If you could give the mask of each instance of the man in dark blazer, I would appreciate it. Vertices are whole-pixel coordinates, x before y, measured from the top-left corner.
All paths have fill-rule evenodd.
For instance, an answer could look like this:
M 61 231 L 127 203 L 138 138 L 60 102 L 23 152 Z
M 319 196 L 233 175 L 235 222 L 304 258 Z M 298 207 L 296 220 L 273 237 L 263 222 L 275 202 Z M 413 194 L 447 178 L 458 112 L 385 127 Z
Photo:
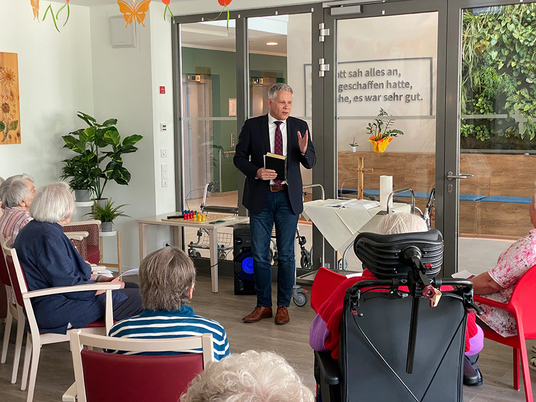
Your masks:
M 292 296 L 295 274 L 295 235 L 299 214 L 303 211 L 302 184 L 300 164 L 309 170 L 316 164 L 316 156 L 306 122 L 289 116 L 292 108 L 292 89 L 288 84 L 278 83 L 269 88 L 268 95 L 269 114 L 246 120 L 240 134 L 233 163 L 246 177 L 243 200 L 243 205 L 249 210 L 255 285 L 257 296 L 257 306 L 252 313 L 243 318 L 243 322 L 252 323 L 272 316 L 270 245 L 273 224 L 275 223 L 278 255 L 278 283 L 276 324 L 281 325 L 289 322 L 288 308 Z M 285 155 L 287 169 L 285 182 L 276 181 L 277 173 L 273 170 L 264 168 L 264 157 L 268 152 Z

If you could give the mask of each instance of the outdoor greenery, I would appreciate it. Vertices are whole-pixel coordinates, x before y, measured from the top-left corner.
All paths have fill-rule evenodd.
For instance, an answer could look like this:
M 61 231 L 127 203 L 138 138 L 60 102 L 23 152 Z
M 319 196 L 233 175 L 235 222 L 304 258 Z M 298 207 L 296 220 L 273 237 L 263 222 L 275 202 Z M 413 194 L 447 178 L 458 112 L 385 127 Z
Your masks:
M 129 204 L 122 204 L 114 207 L 114 202 L 111 198 L 106 201 L 104 208 L 95 201 L 93 207 L 93 211 L 86 214 L 92 216 L 93 218 L 102 222 L 112 222 L 118 217 L 131 217 L 125 214 L 121 209 Z
M 461 106 L 461 114 L 472 115 L 503 114 L 506 118 L 486 118 L 463 119 L 461 125 L 462 148 L 532 149 L 536 149 L 536 15 L 536 4 L 517 5 L 466 10 L 463 15 Z M 526 120 L 520 133 L 520 124 L 511 117 L 517 112 Z
M 99 125 L 93 117 L 81 112 L 76 115 L 87 124 L 88 128 L 82 128 L 62 137 L 65 143 L 64 148 L 70 149 L 76 153 L 74 157 L 64 160 L 61 179 L 70 179 L 69 183 L 72 189 L 91 189 L 97 199 L 101 199 L 106 184 L 112 180 L 121 185 L 128 185 L 132 175 L 123 165 L 123 154 L 132 153 L 139 149 L 134 145 L 144 137 L 136 134 L 128 136 L 121 142 L 121 137 L 116 127 L 117 119 L 111 118 Z

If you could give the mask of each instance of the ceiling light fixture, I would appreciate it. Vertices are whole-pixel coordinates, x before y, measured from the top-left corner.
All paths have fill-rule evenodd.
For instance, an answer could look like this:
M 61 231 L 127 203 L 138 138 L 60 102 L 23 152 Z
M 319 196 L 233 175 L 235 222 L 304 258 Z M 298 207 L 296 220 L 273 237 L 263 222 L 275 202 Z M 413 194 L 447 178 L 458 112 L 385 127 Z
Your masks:
M 279 44 L 276 42 L 267 42 L 266 45 L 271 46 L 275 46 Z

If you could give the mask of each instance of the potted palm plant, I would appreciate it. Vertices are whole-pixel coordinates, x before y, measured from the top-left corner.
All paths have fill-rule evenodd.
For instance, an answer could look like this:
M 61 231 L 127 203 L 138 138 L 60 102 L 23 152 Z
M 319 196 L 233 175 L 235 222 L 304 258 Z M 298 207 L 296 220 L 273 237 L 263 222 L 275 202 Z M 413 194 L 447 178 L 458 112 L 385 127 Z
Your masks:
M 86 181 L 97 200 L 102 199 L 104 190 L 109 180 L 121 185 L 128 185 L 131 178 L 130 172 L 123 165 L 123 154 L 132 153 L 139 149 L 134 145 L 144 137 L 137 134 L 127 136 L 122 140 L 117 128 L 117 119 L 113 118 L 107 120 L 102 123 L 97 123 L 96 119 L 82 112 L 78 112 L 77 116 L 86 123 L 89 127 L 79 129 L 67 135 L 62 137 L 65 143 L 64 147 L 73 150 L 77 155 L 64 161 L 63 173 L 62 178 L 72 177 L 71 182 L 76 186 L 77 181 Z M 78 167 L 72 170 L 73 165 Z
M 114 202 L 111 198 L 105 202 L 104 207 L 95 202 L 93 207 L 93 211 L 87 214 L 93 217 L 93 219 L 100 220 L 101 222 L 101 231 L 106 232 L 112 231 L 113 223 L 114 220 L 119 217 L 131 217 L 125 213 L 120 209 L 128 204 L 122 204 L 115 207 Z
M 367 129 L 368 136 L 370 134 L 369 140 L 373 145 L 373 152 L 383 153 L 390 142 L 391 142 L 393 138 L 404 134 L 401 130 L 389 128 L 393 122 L 388 113 L 382 108 L 380 108 L 380 112 L 374 122 L 368 124 Z

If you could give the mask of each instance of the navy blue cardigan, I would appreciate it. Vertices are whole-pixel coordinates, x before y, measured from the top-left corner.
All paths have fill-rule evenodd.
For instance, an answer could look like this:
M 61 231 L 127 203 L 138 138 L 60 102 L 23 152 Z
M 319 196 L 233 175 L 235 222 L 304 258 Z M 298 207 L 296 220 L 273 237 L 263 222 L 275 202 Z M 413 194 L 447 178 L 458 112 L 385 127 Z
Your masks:
M 68 238 L 64 235 L 63 228 L 57 223 L 40 222 L 33 220 L 26 225 L 19 233 L 14 243 L 26 280 L 29 290 L 35 290 L 63 286 L 69 286 L 95 283 L 90 280 L 91 268 L 82 258 Z M 105 308 L 105 294 L 95 296 L 95 291 L 87 291 L 47 296 L 31 299 L 38 324 L 42 332 L 66 333 L 68 323 L 79 329 L 104 316 Z M 113 292 L 114 307 L 127 297 L 122 291 L 117 290 Z

